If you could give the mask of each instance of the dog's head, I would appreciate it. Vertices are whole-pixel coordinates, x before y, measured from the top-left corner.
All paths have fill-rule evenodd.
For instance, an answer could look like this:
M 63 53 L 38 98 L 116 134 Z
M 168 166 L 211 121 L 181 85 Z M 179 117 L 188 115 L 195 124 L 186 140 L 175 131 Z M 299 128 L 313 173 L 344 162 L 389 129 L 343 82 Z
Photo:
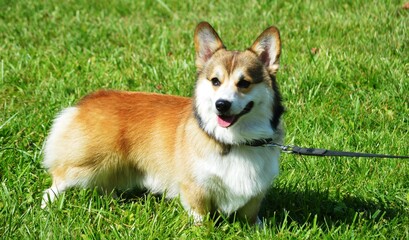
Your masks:
M 197 27 L 195 33 L 196 66 L 198 76 L 195 93 L 195 113 L 201 127 L 210 135 L 217 140 L 227 144 L 240 144 L 257 139 L 273 137 L 280 127 L 280 117 L 283 112 L 280 96 L 275 80 L 275 76 L 278 69 L 281 46 L 279 31 L 274 27 L 267 28 L 246 51 L 228 51 L 214 29 L 207 22 L 202 22 Z

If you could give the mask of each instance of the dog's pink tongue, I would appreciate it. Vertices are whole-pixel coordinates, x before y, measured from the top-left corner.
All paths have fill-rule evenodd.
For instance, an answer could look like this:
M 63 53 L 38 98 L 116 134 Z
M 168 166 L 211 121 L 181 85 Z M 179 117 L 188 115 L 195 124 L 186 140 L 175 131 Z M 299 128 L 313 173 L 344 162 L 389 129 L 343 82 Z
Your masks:
M 222 127 L 226 128 L 230 126 L 234 122 L 235 118 L 235 116 L 218 116 L 218 124 Z

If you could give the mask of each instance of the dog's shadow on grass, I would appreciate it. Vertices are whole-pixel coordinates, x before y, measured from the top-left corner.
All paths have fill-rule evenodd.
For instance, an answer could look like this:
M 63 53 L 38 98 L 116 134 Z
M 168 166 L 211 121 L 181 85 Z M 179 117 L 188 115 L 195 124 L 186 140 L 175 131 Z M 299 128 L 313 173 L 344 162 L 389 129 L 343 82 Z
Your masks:
M 351 224 L 357 221 L 357 218 L 361 218 L 374 221 L 381 219 L 391 219 L 397 217 L 403 210 L 398 207 L 394 208 L 387 204 L 352 196 L 343 196 L 339 199 L 331 198 L 329 193 L 324 191 L 320 192 L 313 190 L 308 190 L 300 191 L 295 189 L 287 188 L 273 187 L 268 193 L 261 208 L 260 215 L 266 219 L 274 219 L 274 222 L 279 225 L 285 222 L 296 222 L 301 225 L 315 222 L 319 225 L 336 226 L 342 224 Z
M 353 224 L 358 218 L 376 221 L 380 219 L 391 219 L 397 217 L 403 210 L 394 203 L 395 209 L 386 203 L 376 202 L 353 196 L 343 196 L 339 199 L 335 199 L 331 198 L 329 193 L 325 191 L 305 190 L 301 191 L 290 187 L 272 187 L 264 199 L 262 207 L 260 211 L 260 217 L 275 223 L 279 227 L 285 223 L 289 224 L 295 222 L 300 225 L 312 223 L 314 222 L 319 225 L 336 226 L 343 224 Z M 155 201 L 160 202 L 163 197 L 162 195 L 152 195 L 143 190 L 133 190 L 128 192 L 122 192 L 120 198 L 123 203 L 132 202 L 143 199 L 145 200 L 148 195 L 156 199 Z

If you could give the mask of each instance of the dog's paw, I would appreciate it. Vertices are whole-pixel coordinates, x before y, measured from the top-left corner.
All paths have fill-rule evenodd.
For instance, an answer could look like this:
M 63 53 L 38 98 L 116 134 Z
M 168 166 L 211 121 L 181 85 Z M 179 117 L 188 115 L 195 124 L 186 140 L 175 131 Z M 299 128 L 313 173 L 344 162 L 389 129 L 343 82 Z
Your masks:
M 263 229 L 264 227 L 264 225 L 262 221 L 258 216 L 254 224 L 254 226 L 255 226 L 260 229 Z

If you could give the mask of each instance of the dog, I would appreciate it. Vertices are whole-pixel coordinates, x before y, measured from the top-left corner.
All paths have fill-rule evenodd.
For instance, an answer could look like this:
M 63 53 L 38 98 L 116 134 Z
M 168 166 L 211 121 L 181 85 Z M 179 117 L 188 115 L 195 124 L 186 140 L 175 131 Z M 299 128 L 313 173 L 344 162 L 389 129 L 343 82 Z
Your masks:
M 282 117 L 284 110 L 276 80 L 281 50 L 280 34 L 277 28 L 272 26 L 263 31 L 250 48 L 244 51 L 228 51 L 219 36 L 209 23 L 201 22 L 196 28 L 194 36 L 197 76 L 193 98 L 147 93 L 103 90 L 87 95 L 75 106 L 64 109 L 56 118 L 44 145 L 44 166 L 52 176 L 52 186 L 44 192 L 42 204 L 43 208 L 65 190 L 72 187 L 96 188 L 105 193 L 111 193 L 116 189 L 142 188 L 154 193 L 165 194 L 167 198 L 179 197 L 184 208 L 198 225 L 207 214 L 219 212 L 228 216 L 233 214 L 251 224 L 260 223 L 258 215 L 261 203 L 274 178 L 279 174 L 279 149 L 259 146 L 259 142 L 269 139 L 279 144 L 283 142 L 284 132 Z

